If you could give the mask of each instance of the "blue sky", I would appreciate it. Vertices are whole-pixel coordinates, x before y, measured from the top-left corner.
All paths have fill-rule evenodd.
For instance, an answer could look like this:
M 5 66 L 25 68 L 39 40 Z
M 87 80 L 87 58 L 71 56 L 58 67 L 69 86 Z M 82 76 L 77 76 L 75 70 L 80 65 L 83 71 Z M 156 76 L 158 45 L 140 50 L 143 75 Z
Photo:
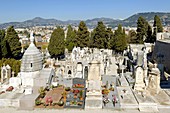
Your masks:
M 106 17 L 118 19 L 124 19 L 136 13 L 143 12 L 170 12 L 170 0 L 1 0 L 0 3 L 0 23 L 10 22 L 17 21 L 23 21 L 34 18 L 34 17 L 53 18 L 61 20 L 72 20 L 81 19 L 79 20 L 91 19 L 97 17 Z

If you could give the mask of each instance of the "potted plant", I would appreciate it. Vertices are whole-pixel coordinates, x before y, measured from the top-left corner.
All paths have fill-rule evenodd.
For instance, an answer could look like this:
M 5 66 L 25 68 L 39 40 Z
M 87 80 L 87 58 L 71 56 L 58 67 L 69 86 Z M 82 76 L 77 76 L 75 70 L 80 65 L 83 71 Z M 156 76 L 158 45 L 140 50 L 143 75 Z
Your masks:
M 70 91 L 70 87 L 66 87 L 65 90 L 66 91 Z
M 41 105 L 41 101 L 39 100 L 35 100 L 35 104 L 36 106 Z
M 62 106 L 64 105 L 64 103 L 61 99 L 57 104 L 57 105 Z
M 80 90 L 79 94 L 80 98 L 80 100 L 83 100 L 83 90 Z
M 75 100 L 77 98 L 77 94 L 75 92 L 74 96 Z
M 74 101 L 74 105 L 77 105 L 77 101 Z
M 40 95 L 40 98 L 44 98 L 45 94 L 45 91 L 43 87 L 40 87 L 40 89 L 38 91 Z

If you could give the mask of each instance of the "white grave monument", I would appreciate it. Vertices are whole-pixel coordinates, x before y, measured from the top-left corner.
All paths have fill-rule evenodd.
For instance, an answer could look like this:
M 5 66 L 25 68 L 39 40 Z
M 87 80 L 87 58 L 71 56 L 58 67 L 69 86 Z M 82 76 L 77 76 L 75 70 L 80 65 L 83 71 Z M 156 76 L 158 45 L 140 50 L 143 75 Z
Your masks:
M 90 64 L 90 66 L 88 74 L 88 79 L 86 83 L 87 83 L 87 91 L 86 95 L 85 108 L 102 108 L 102 99 L 101 86 L 102 82 L 101 80 L 100 67 L 100 63 L 97 61 L 92 61 Z
M 142 67 L 137 67 L 135 73 L 135 81 L 134 90 L 143 91 L 144 87 L 145 89 L 144 76 L 144 72 Z

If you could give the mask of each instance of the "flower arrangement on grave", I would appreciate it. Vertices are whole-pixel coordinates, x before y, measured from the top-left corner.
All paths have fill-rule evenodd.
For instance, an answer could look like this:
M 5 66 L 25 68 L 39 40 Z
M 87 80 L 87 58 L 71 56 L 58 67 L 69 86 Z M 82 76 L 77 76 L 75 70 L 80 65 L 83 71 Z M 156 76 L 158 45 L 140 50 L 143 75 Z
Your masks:
M 64 100 L 66 100 L 67 94 L 66 90 L 65 92 L 64 90 L 62 94 Z
M 114 88 L 112 87 L 109 88 L 110 91 L 114 91 Z
M 104 105 L 110 102 L 109 98 L 108 97 L 104 97 L 103 101 Z
M 78 89 L 74 89 L 73 92 L 74 94 L 78 94 L 80 91 Z
M 79 94 L 80 98 L 80 100 L 83 100 L 83 90 L 80 90 Z
M 52 97 L 46 97 L 45 101 L 46 99 L 46 105 L 52 105 L 53 99 L 52 101 Z
M 102 90 L 102 94 L 104 94 L 108 95 L 110 91 L 110 90 L 105 88 L 105 89 Z
M 74 96 L 75 100 L 77 97 L 77 93 L 75 93 Z
M 75 84 L 74 83 L 73 88 L 84 88 L 84 85 L 82 84 Z
M 77 105 L 77 101 L 74 101 L 74 105 Z
M 9 86 L 6 90 L 7 91 L 11 91 L 15 88 L 13 86 Z

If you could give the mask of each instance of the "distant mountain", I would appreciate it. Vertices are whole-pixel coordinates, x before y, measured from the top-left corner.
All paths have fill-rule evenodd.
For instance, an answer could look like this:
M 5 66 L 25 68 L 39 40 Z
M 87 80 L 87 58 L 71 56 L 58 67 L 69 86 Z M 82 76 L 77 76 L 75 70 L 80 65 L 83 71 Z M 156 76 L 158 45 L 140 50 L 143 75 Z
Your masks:
M 137 20 L 140 16 L 144 17 L 147 21 L 152 23 L 154 20 L 154 16 L 157 15 L 159 16 L 164 26 L 165 25 L 170 25 L 170 13 L 156 12 L 149 12 L 145 13 L 140 13 L 133 15 L 126 19 L 122 21 L 125 21 L 122 23 L 126 26 L 136 26 Z
M 160 17 L 162 21 L 163 25 L 170 25 L 170 13 L 156 12 L 148 12 L 146 13 L 141 13 L 135 14 L 131 16 L 126 19 L 122 20 L 109 18 L 103 18 L 105 17 L 100 18 L 96 18 L 92 19 L 84 20 L 87 25 L 89 28 L 93 28 L 96 27 L 98 21 L 103 21 L 107 26 L 115 28 L 118 24 L 122 24 L 124 26 L 128 26 L 132 27 L 136 26 L 137 18 L 138 20 L 139 16 L 143 16 L 145 18 L 151 23 L 153 23 L 154 17 L 156 15 L 160 16 Z M 40 26 L 50 26 L 65 25 L 72 24 L 70 25 L 78 26 L 80 20 L 73 20 L 63 21 L 55 19 L 46 19 L 39 17 L 37 17 L 31 20 L 27 20 L 23 22 L 12 22 L 1 24 L 0 23 L 0 28 L 7 28 L 7 27 L 12 25 L 13 26 L 16 28 L 23 27 L 23 28 L 27 27 Z
M 104 24 L 109 25 L 111 23 L 118 23 L 122 21 L 120 20 L 117 19 L 117 20 L 109 18 L 107 18 L 101 17 L 103 18 L 99 18 L 89 19 L 85 21 L 85 22 L 88 27 L 92 28 L 96 27 L 98 22 L 101 21 L 103 21 Z

